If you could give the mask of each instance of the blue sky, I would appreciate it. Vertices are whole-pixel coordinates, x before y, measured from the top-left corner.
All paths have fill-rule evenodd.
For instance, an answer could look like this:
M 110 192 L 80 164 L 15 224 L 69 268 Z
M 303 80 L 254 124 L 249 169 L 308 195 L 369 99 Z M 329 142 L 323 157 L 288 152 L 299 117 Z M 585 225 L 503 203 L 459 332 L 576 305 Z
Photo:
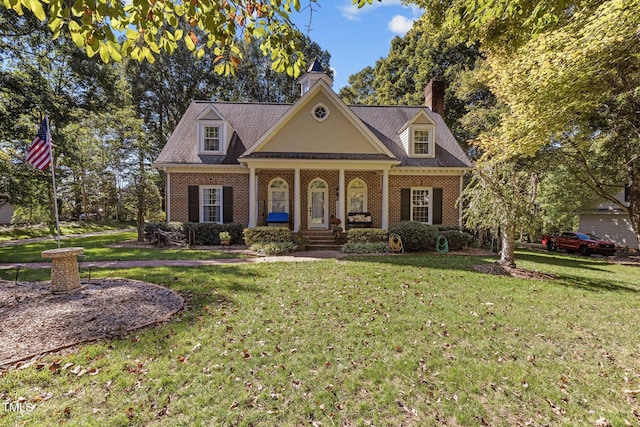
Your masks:
M 313 11 L 310 16 L 308 8 L 293 16 L 294 22 L 303 32 L 307 33 L 310 18 L 311 24 L 308 36 L 331 54 L 331 67 L 335 70 L 333 90 L 337 92 L 348 83 L 348 77 L 360 71 L 367 66 L 373 66 L 377 60 L 388 55 L 392 39 L 396 36 L 402 36 L 410 29 L 413 23 L 421 14 L 420 9 L 402 5 L 400 0 L 384 0 L 380 2 L 374 0 L 373 4 L 360 9 L 353 5 L 351 0 L 320 0 L 312 5 Z M 303 6 L 307 2 L 301 1 Z

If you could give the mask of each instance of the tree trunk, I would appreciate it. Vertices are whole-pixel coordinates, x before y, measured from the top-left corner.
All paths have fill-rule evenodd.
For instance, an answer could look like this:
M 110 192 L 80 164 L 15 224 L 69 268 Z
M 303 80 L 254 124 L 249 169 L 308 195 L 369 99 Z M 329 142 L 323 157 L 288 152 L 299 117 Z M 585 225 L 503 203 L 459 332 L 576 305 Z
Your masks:
M 146 179 L 145 175 L 144 154 L 140 146 L 138 148 L 138 167 L 139 167 L 136 192 L 137 194 L 137 229 L 138 241 L 143 242 L 144 238 L 145 212 L 146 210 L 145 191 Z
M 511 224 L 507 224 L 502 227 L 502 233 L 501 237 L 502 247 L 500 254 L 500 259 L 499 263 L 504 266 L 515 267 L 514 254 L 515 248 L 516 226 Z

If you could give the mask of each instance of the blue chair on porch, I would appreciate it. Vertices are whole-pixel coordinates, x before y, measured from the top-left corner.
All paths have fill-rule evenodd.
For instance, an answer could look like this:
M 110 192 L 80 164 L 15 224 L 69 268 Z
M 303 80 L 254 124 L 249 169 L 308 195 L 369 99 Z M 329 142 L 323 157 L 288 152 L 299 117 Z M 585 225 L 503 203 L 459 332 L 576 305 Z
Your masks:
M 268 226 L 279 227 L 287 227 L 289 220 L 289 214 L 285 212 L 270 212 L 267 216 L 266 221 Z

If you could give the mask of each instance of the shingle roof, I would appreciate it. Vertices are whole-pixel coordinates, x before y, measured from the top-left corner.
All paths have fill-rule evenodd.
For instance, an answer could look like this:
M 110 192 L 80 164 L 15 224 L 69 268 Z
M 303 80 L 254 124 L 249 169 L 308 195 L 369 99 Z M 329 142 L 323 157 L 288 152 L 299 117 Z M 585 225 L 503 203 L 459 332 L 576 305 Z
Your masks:
M 182 164 L 189 165 L 238 164 L 238 157 L 258 141 L 267 130 L 291 108 L 290 104 L 240 103 L 193 101 L 189 107 L 158 157 L 154 164 Z M 400 162 L 400 166 L 417 167 L 471 167 L 470 161 L 453 136 L 441 117 L 426 107 L 388 106 L 367 106 L 357 105 L 349 107 L 355 114 L 395 156 Z M 214 107 L 235 130 L 226 156 L 216 155 L 204 155 L 198 153 L 196 118 L 211 106 Z M 436 124 L 436 158 L 410 158 L 405 152 L 400 140 L 399 132 L 403 127 L 421 111 L 425 111 Z M 255 152 L 247 157 L 252 158 L 272 158 L 279 156 L 283 158 L 373 160 L 370 155 L 337 154 L 293 153 L 284 155 L 275 153 Z

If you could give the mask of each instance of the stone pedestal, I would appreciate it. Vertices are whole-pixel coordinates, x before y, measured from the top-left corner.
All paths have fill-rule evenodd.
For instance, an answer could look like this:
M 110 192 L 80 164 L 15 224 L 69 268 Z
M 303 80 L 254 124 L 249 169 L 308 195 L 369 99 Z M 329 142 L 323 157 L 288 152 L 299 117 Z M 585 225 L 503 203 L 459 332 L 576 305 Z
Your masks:
M 65 293 L 77 291 L 81 288 L 78 264 L 76 257 L 84 252 L 84 248 L 80 247 L 74 247 L 70 248 L 62 248 L 43 251 L 40 255 L 44 258 L 49 258 L 52 260 L 51 281 L 51 293 Z

